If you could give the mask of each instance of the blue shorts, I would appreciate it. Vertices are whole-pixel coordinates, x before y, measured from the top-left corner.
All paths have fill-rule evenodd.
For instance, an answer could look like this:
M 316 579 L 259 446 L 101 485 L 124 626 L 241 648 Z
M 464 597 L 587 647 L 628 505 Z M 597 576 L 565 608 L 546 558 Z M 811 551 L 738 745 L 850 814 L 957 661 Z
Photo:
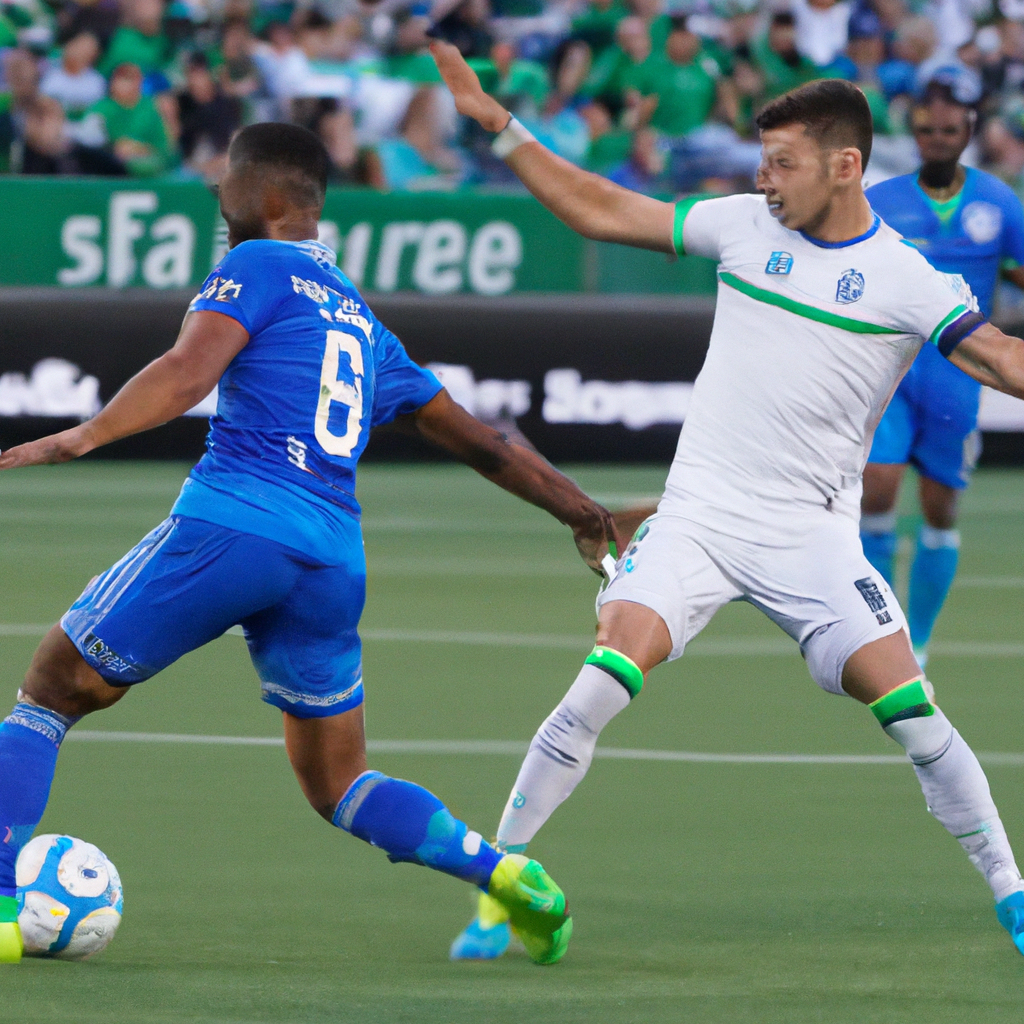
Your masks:
M 980 453 L 980 434 L 977 425 L 981 386 L 943 357 L 935 346 L 926 344 L 899 385 L 877 428 L 868 462 L 884 464 L 912 464 L 924 476 L 952 488 L 962 489 L 967 486 Z
M 261 683 L 264 700 L 300 718 L 333 716 L 362 704 L 361 643 L 356 629 L 365 600 L 365 562 L 359 525 L 354 518 L 344 564 L 327 566 L 275 541 L 187 517 L 170 516 L 109 570 L 94 579 L 60 621 L 63 629 L 90 666 L 113 686 L 127 686 L 147 679 L 183 656 L 240 623 Z

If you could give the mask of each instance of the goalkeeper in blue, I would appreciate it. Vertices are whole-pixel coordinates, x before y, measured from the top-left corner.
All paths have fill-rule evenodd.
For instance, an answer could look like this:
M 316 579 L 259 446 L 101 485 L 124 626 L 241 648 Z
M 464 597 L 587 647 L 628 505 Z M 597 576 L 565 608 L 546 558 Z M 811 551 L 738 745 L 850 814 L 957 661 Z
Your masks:
M 927 661 L 927 647 L 936 621 L 953 582 L 958 562 L 960 539 L 956 526 L 960 494 L 967 486 L 980 449 L 977 425 L 981 385 L 947 360 L 934 346 L 924 346 L 898 387 L 877 428 L 864 475 L 861 528 L 862 543 L 869 561 L 892 585 L 897 544 L 896 523 L 899 490 L 908 464 L 913 465 L 919 474 L 919 498 L 924 521 L 918 533 L 910 572 L 907 616 L 914 652 L 923 669 Z M 976 115 L 957 81 L 933 81 L 914 105 L 911 124 L 923 163 L 917 172 L 886 181 L 866 190 L 867 200 L 884 221 L 912 242 L 938 270 L 964 276 L 985 316 L 990 317 L 1000 274 L 1024 289 L 1024 211 L 1013 191 L 996 177 L 958 163 L 972 136 Z
M 572 927 L 564 895 L 537 862 L 498 851 L 452 816 L 438 797 L 411 782 L 366 769 L 359 620 L 364 602 L 366 573 L 355 490 L 355 469 L 373 426 L 396 420 L 454 454 L 497 485 L 542 507 L 571 528 L 582 556 L 595 570 L 614 529 L 609 514 L 541 458 L 475 420 L 452 400 L 432 374 L 416 365 L 335 265 L 335 254 L 316 241 L 329 161 L 321 142 L 306 130 L 287 124 L 260 124 L 242 130 L 232 142 L 219 200 L 232 247 L 192 303 L 174 347 L 135 376 L 92 421 L 0 454 L 0 470 L 67 461 L 109 442 L 159 425 L 183 413 L 219 384 L 219 400 L 204 456 L 187 479 L 169 517 L 107 571 L 94 579 L 37 649 L 12 712 L 0 725 L 0 962 L 17 962 L 22 955 L 15 881 L 15 860 L 44 814 L 62 738 L 82 716 L 114 705 L 133 686 L 240 623 L 267 702 L 282 710 L 287 754 L 310 805 L 332 825 L 382 849 L 392 861 L 424 865 L 476 885 L 502 906 L 535 962 L 552 964 L 564 954 Z

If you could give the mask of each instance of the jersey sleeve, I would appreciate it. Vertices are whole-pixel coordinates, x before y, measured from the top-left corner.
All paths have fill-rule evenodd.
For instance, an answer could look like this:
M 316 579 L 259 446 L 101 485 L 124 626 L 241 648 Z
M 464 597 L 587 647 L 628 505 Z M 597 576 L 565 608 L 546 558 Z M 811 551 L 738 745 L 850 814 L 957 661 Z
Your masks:
M 936 345 L 944 356 L 948 357 L 960 342 L 985 322 L 985 318 L 979 311 L 977 300 L 961 275 L 947 274 L 935 269 L 914 249 L 913 258 L 908 261 L 910 271 L 908 280 L 901 282 L 903 297 L 896 318 L 900 327 L 908 333 L 920 335 L 927 343 Z
M 397 337 L 378 322 L 378 340 L 376 344 L 375 393 L 371 422 L 372 428 L 390 422 L 398 416 L 413 412 L 427 403 L 441 391 L 442 385 L 432 372 L 417 365 L 408 355 L 404 347 Z
M 217 312 L 231 317 L 240 323 L 252 337 L 270 322 L 278 306 L 289 291 L 281 287 L 282 274 L 274 273 L 275 253 L 266 251 L 258 242 L 244 243 L 229 251 L 208 277 L 189 307 L 189 312 L 202 310 Z
M 721 231 L 723 219 L 722 200 L 698 195 L 679 201 L 675 207 L 673 230 L 673 247 L 677 255 L 697 255 L 719 260 L 721 252 Z

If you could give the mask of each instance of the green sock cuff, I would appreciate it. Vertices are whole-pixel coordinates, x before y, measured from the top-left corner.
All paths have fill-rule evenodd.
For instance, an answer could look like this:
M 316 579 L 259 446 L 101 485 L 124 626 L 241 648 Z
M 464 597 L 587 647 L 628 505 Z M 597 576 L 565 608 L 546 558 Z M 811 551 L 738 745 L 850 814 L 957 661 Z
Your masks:
M 924 690 L 922 676 L 902 684 L 869 705 L 871 710 L 881 725 L 883 729 L 896 722 L 914 718 L 932 716 L 936 711 Z
M 18 901 L 16 897 L 0 896 L 0 923 L 5 923 L 16 922 L 18 919 Z
M 639 694 L 642 688 L 644 680 L 643 674 L 639 667 L 628 657 L 612 649 L 598 645 L 593 650 L 584 663 L 598 667 L 616 679 L 628 692 L 631 700 Z

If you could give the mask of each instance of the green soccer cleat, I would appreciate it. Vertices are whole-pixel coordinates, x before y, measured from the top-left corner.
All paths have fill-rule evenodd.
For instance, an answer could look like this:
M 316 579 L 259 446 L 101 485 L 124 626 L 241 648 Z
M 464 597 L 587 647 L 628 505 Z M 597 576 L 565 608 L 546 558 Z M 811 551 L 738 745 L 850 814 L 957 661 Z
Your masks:
M 0 897 L 0 964 L 7 963 L 19 963 L 22 957 L 23 949 L 22 939 L 17 919 L 18 913 L 17 899 L 13 897 Z
M 488 885 L 488 894 L 508 911 L 511 930 L 521 941 L 534 962 L 540 964 L 552 964 L 564 957 L 572 932 L 572 923 L 564 894 L 539 863 L 519 854 L 506 854 L 497 865 Z

